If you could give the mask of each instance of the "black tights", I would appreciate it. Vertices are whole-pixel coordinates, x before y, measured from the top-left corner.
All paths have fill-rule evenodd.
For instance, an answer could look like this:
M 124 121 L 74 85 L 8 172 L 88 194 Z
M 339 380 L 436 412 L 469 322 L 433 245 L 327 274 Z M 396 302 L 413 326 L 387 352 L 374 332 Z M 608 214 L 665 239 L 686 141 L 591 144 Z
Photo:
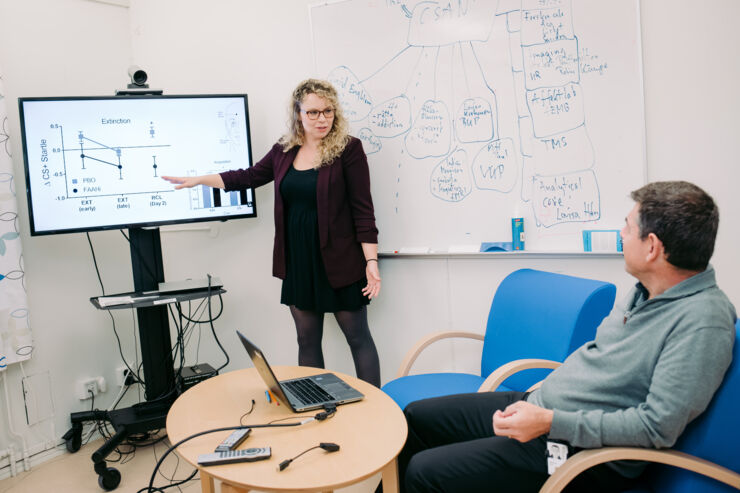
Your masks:
M 367 317 L 367 308 L 363 307 L 355 311 L 340 311 L 333 314 L 350 347 L 357 377 L 380 388 L 380 374 L 378 353 L 370 332 Z M 324 361 L 322 349 L 323 322 L 324 314 L 300 309 L 291 304 L 290 309 L 296 326 L 299 349 L 298 362 L 299 366 L 306 366 L 324 368 Z

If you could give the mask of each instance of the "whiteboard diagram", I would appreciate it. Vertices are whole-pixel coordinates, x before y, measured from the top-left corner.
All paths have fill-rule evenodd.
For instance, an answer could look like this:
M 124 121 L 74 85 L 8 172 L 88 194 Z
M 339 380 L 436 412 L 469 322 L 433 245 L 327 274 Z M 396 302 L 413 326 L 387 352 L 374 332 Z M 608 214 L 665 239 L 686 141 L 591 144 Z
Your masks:
M 598 225 L 620 228 L 629 205 L 629 191 L 644 183 L 644 141 L 638 10 L 636 2 L 568 0 L 471 0 L 441 1 L 345 0 L 313 6 L 311 14 L 317 73 L 335 84 L 353 133 L 361 139 L 370 162 L 374 196 L 383 249 L 420 245 L 441 249 L 455 244 L 510 240 L 509 218 L 524 215 L 528 249 L 580 251 L 580 231 Z

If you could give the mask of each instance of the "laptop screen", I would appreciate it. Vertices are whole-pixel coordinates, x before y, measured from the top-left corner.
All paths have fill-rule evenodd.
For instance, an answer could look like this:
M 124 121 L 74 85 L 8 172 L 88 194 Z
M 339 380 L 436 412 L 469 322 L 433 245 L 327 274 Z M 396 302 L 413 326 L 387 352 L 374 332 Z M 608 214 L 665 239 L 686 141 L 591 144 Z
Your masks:
M 269 365 L 260 350 L 249 341 L 241 332 L 237 331 L 238 336 L 248 353 L 255 367 L 271 392 L 287 405 L 292 408 L 293 407 L 284 393 Z

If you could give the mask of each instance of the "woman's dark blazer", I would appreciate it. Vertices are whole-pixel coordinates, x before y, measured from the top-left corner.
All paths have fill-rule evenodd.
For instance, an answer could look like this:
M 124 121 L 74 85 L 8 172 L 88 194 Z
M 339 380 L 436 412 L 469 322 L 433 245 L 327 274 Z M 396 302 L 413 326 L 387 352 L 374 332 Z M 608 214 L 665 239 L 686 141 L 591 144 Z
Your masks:
M 341 155 L 330 163 L 319 168 L 317 182 L 317 208 L 320 249 L 329 282 L 333 288 L 343 287 L 364 278 L 366 263 L 360 243 L 377 243 L 378 231 L 375 224 L 374 210 L 370 190 L 369 166 L 360 140 L 350 136 L 350 141 Z M 284 152 L 281 144 L 276 143 L 264 158 L 251 168 L 228 171 L 220 174 L 225 185 L 225 190 L 229 191 L 261 186 L 272 181 L 275 185 L 274 211 L 275 231 L 273 258 L 273 276 L 285 280 L 286 270 L 284 205 L 279 186 L 296 157 L 299 146 Z

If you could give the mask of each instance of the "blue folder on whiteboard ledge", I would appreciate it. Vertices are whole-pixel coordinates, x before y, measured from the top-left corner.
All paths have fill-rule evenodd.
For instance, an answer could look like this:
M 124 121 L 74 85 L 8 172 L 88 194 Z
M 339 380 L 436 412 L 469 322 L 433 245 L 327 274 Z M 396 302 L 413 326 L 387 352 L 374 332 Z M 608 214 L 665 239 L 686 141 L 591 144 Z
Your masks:
M 513 251 L 513 246 L 512 242 L 482 242 L 480 248 L 480 252 L 496 252 Z

